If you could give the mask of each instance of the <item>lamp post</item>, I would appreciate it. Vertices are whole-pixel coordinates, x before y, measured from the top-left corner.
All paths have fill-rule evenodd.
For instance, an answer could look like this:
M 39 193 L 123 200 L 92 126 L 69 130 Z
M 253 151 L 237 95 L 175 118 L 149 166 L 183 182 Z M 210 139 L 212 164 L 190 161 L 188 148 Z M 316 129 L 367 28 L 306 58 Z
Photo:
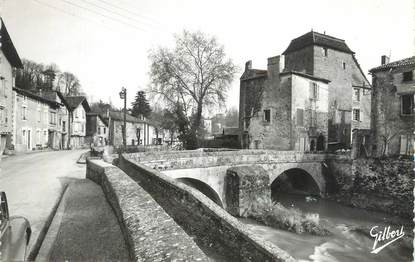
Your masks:
M 122 87 L 121 92 L 119 94 L 121 99 L 124 99 L 124 106 L 123 123 L 124 121 L 123 128 L 123 146 L 125 151 L 127 147 L 126 138 L 126 107 L 127 93 L 126 88 Z

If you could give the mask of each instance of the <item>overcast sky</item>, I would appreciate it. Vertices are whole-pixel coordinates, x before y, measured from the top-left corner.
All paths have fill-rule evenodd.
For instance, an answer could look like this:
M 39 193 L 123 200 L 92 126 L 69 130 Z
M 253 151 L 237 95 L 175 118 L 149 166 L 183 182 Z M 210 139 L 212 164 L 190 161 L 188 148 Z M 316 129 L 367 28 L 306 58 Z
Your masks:
M 148 74 L 149 68 L 148 51 L 158 46 L 173 46 L 173 33 L 180 33 L 183 29 L 198 30 L 217 37 L 224 46 L 227 53 L 242 70 L 246 60 L 253 60 L 253 68 L 266 68 L 266 58 L 281 54 L 292 39 L 312 30 L 343 39 L 356 54 L 358 60 L 365 72 L 380 64 L 380 55 L 391 54 L 391 61 L 415 55 L 415 15 L 414 0 L 345 0 L 341 1 L 331 0 L 242 1 L 208 0 L 203 1 L 187 0 L 0 0 L 1 14 L 21 58 L 26 58 L 43 63 L 57 63 L 62 71 L 71 71 L 79 77 L 84 91 L 95 100 L 102 99 L 107 102 L 110 98 L 114 105 L 122 106 L 118 94 L 123 85 L 127 88 L 130 100 L 138 89 L 144 89 L 148 84 Z M 228 106 L 238 106 L 240 71 L 236 76 L 228 95 Z

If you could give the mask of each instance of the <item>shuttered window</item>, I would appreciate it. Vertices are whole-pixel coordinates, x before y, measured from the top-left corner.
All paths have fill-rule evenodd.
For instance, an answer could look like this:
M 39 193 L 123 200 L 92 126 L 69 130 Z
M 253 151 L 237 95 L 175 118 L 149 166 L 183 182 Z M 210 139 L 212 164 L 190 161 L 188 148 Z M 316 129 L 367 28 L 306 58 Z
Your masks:
M 405 135 L 401 135 L 400 138 L 400 154 L 402 155 L 406 155 L 407 153 L 407 149 L 408 143 L 407 136 Z
M 303 126 L 304 124 L 304 111 L 305 110 L 301 109 L 298 108 L 296 113 L 297 125 L 298 126 Z

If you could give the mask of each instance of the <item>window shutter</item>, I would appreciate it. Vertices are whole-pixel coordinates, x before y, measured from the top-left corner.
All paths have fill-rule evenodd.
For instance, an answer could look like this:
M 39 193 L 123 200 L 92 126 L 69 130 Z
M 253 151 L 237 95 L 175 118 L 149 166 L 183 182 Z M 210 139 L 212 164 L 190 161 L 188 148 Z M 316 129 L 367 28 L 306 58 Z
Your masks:
M 363 110 L 360 110 L 359 113 L 359 117 L 360 119 L 359 118 L 360 122 L 363 122 Z
M 402 155 L 406 155 L 407 151 L 407 139 L 406 135 L 401 135 L 400 138 L 400 154 Z
M 297 126 L 303 126 L 304 124 L 303 125 L 304 119 L 304 114 L 303 109 L 299 109 L 298 107 L 297 112 L 297 117 L 296 115 L 297 121 Z

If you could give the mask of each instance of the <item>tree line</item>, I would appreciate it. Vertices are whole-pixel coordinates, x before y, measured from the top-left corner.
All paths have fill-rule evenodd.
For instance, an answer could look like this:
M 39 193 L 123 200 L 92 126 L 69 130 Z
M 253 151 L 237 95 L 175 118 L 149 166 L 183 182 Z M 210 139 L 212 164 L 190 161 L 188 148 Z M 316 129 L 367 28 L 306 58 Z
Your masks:
M 79 95 L 83 94 L 81 87 L 80 81 L 76 75 L 68 71 L 61 71 L 58 66 L 54 63 L 48 64 L 47 65 L 40 63 L 27 59 L 22 59 L 23 67 L 22 69 L 17 69 L 16 72 L 15 83 L 16 87 L 23 89 L 35 91 L 44 90 L 52 90 L 59 91 L 66 96 Z

